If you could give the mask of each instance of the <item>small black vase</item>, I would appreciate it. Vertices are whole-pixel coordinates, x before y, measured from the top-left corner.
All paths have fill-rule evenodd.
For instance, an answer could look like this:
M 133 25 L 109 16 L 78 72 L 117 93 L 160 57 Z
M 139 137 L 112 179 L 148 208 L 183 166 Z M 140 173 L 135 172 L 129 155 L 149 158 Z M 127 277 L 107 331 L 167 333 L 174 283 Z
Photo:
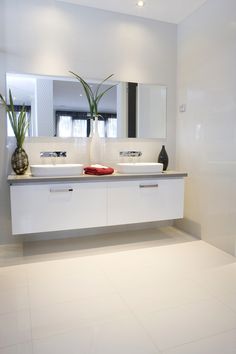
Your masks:
M 29 165 L 28 157 L 24 149 L 22 148 L 17 147 L 14 152 L 11 159 L 11 164 L 14 171 L 17 175 L 23 175 L 26 171 Z
M 162 148 L 159 154 L 158 158 L 158 162 L 163 164 L 163 169 L 164 171 L 167 170 L 169 160 L 168 155 L 165 149 L 165 147 L 166 146 L 162 145 Z

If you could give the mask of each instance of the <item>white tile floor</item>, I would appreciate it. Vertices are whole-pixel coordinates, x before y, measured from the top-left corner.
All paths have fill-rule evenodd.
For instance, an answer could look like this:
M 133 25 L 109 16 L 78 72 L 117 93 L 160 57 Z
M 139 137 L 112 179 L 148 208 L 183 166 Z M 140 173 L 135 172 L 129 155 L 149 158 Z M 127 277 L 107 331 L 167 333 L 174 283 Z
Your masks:
M 63 241 L 29 244 L 25 246 L 24 255 L 5 258 L 4 265 L 0 269 L 0 354 L 194 354 L 236 354 L 236 259 L 204 242 L 195 239 L 170 227 L 160 230 L 147 230 L 109 235 L 73 241 L 73 250 Z

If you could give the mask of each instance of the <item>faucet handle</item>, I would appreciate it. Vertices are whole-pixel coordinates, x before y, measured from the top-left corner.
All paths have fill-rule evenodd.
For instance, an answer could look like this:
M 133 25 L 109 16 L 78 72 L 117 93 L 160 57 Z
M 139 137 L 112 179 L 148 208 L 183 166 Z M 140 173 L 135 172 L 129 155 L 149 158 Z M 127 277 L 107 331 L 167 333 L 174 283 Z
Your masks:
M 120 156 L 125 157 L 138 157 L 142 156 L 142 152 L 140 151 L 120 151 Z
M 67 157 L 67 152 L 65 151 L 56 151 L 57 155 L 57 157 Z
M 65 151 L 42 151 L 44 152 L 40 152 L 40 157 L 67 157 L 67 152 Z

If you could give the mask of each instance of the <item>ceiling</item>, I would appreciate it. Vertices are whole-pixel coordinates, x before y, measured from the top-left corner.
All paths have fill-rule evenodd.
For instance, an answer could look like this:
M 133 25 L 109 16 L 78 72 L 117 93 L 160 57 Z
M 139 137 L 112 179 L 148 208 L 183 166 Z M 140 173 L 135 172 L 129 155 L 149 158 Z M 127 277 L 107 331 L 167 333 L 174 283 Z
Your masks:
M 145 0 L 145 6 L 141 8 L 136 6 L 137 0 L 56 0 L 59 1 L 76 4 L 84 6 L 96 8 L 130 15 L 142 17 L 155 20 L 178 24 L 179 23 L 205 3 L 208 0 Z

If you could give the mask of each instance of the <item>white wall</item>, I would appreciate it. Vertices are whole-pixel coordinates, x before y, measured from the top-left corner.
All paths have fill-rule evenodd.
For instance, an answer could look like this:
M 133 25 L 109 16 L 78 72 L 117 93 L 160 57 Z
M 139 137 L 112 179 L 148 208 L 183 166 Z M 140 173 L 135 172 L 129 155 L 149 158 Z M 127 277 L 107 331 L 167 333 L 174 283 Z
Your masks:
M 189 175 L 186 181 L 185 221 L 179 225 L 198 235 L 204 240 L 233 254 L 235 253 L 236 230 L 236 0 L 209 0 L 202 7 L 179 26 L 178 33 L 178 74 L 179 104 L 186 104 L 186 113 L 179 113 L 177 121 L 177 167 L 188 171 Z
M 148 85 L 138 84 L 137 91 L 137 129 L 139 137 L 156 137 L 160 138 L 166 136 L 166 110 L 167 94 L 165 86 Z
M 70 69 L 90 79 L 100 79 L 111 73 L 115 74 L 114 79 L 120 81 L 134 81 L 167 85 L 168 89 L 167 126 L 167 139 L 163 141 L 154 141 L 155 153 L 157 157 L 162 143 L 166 144 L 170 159 L 170 166 L 173 167 L 175 162 L 175 128 L 176 86 L 176 41 L 177 30 L 175 25 L 107 12 L 49 0 L 1 0 L 0 23 L 1 28 L 0 35 L 0 88 L 3 93 L 6 72 L 32 73 L 36 74 L 66 76 Z M 9 224 L 10 217 L 9 204 L 9 191 L 6 183 L 8 155 L 7 157 L 5 126 L 4 119 L 0 120 L 1 127 L 0 154 L 0 165 L 1 171 L 0 190 L 1 194 L 0 203 L 0 243 L 13 241 Z M 132 146 L 132 142 L 124 140 L 125 145 Z M 4 118 L 4 113 L 0 112 L 2 118 Z M 134 145 L 139 145 L 137 140 Z

